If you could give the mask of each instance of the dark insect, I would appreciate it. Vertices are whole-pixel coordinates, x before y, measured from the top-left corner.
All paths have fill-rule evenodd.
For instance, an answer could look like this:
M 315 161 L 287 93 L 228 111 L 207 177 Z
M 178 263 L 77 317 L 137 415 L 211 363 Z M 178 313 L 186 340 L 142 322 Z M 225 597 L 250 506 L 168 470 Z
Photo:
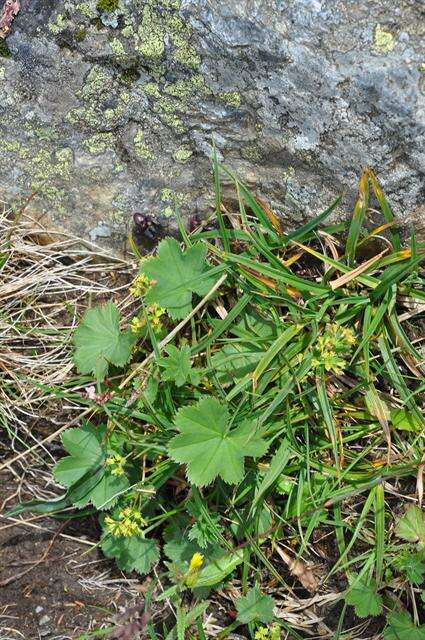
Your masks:
M 189 222 L 189 232 L 191 232 L 191 233 L 201 225 L 201 221 L 200 217 L 196 214 L 192 216 L 191 215 Z
M 133 212 L 133 237 L 137 245 L 146 249 L 149 250 L 155 246 L 161 236 L 161 227 L 150 215 L 146 214 L 146 215 L 139 212 Z
M 133 215 L 133 220 L 134 224 L 137 229 L 138 233 L 142 233 L 147 229 L 149 225 L 150 217 L 139 212 L 135 212 Z

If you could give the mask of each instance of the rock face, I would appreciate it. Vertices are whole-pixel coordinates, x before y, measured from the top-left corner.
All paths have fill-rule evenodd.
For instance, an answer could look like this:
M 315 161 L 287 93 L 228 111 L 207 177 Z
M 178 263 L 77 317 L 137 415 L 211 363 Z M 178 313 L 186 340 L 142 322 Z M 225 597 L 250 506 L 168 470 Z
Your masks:
M 23 0 L 10 36 L 0 48 L 0 197 L 6 201 L 38 192 L 31 209 L 56 224 L 114 248 L 123 247 L 133 211 L 150 214 L 159 226 L 173 226 L 175 202 L 186 216 L 209 213 L 213 200 L 210 157 L 214 138 L 221 159 L 292 224 L 318 212 L 342 191 L 348 195 L 339 216 L 349 210 L 363 164 L 374 166 L 401 221 L 423 226 L 424 209 L 425 125 L 425 4 L 416 0 L 87 0 Z M 229 186 L 225 191 L 226 198 L 235 198 Z

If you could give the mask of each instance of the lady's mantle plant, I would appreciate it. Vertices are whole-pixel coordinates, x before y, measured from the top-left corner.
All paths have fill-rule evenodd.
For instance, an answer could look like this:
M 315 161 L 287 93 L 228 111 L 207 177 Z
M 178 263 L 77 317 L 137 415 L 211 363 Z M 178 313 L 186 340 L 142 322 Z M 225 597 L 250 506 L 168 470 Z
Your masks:
M 370 618 L 383 612 L 385 595 L 395 589 L 394 575 L 399 575 L 397 602 L 410 606 L 424 573 L 422 529 L 416 511 L 400 518 L 395 530 L 390 524 L 386 487 L 405 478 L 416 479 L 421 462 L 424 424 L 421 394 L 423 357 L 418 350 L 414 320 L 425 300 L 420 264 L 425 251 L 413 235 L 408 248 L 403 248 L 394 217 L 374 174 L 368 169 L 361 178 L 359 197 L 351 223 L 329 224 L 326 220 L 340 201 L 296 231 L 286 232 L 279 217 L 258 201 L 233 175 L 240 210 L 224 220 L 216 165 L 218 230 L 199 230 L 190 235 L 182 228 L 183 243 L 168 237 L 159 244 L 155 256 L 140 261 L 140 271 L 130 291 L 140 306 L 128 329 L 121 326 L 119 311 L 113 303 L 87 310 L 75 334 L 75 363 L 86 384 L 95 380 L 98 389 L 89 401 L 90 421 L 64 432 L 62 442 L 67 454 L 55 467 L 55 478 L 67 491 L 61 503 L 81 508 L 90 505 L 98 511 L 102 528 L 101 547 L 124 570 L 146 574 L 161 560 L 172 584 L 166 595 L 182 598 L 185 590 L 214 586 L 233 576 L 242 579 L 244 595 L 236 602 L 237 617 L 231 628 L 246 623 L 256 638 L 276 638 L 279 630 L 273 623 L 275 601 L 257 587 L 274 580 L 284 594 L 290 570 L 295 584 L 316 590 L 318 581 L 304 579 L 294 558 L 302 559 L 314 539 L 330 539 L 337 555 L 325 572 L 340 574 L 347 586 L 341 594 L 359 617 Z M 394 638 L 402 627 L 422 633 L 405 610 L 390 614 L 385 638 Z M 177 633 L 190 624 L 189 611 L 177 605 Z M 397 550 L 397 536 L 403 539 L 402 555 Z M 283 540 L 289 552 L 276 553 Z M 324 578 L 320 589 L 326 593 L 328 583 Z M 375 221 L 378 206 L 384 219 Z

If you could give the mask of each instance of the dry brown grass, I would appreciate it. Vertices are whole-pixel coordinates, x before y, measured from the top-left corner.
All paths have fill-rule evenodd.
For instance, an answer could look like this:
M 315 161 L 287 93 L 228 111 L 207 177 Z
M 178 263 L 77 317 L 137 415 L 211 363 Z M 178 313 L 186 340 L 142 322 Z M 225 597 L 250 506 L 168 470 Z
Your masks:
M 69 380 L 73 365 L 71 357 L 72 345 L 71 335 L 80 315 L 90 304 L 113 298 L 125 309 L 132 303 L 126 293 L 134 266 L 131 261 L 110 255 L 94 245 L 69 234 L 46 228 L 23 212 L 14 216 L 4 206 L 0 212 L 0 389 L 0 409 L 1 457 L 9 458 L 15 452 L 23 452 L 41 441 L 40 435 L 53 432 L 70 420 L 81 407 L 76 403 L 58 398 L 57 390 Z M 44 454 L 51 459 L 51 452 L 44 448 Z

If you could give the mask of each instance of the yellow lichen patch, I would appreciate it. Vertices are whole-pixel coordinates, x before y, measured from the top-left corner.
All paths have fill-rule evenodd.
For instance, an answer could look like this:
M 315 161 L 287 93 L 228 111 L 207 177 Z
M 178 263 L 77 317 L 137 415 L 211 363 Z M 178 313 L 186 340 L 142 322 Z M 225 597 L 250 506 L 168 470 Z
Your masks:
M 55 206 L 57 212 L 62 213 L 64 209 L 62 204 L 63 200 L 66 195 L 65 191 L 57 186 L 59 182 L 68 182 L 71 176 L 71 169 L 73 162 L 73 151 L 69 148 L 61 148 L 53 155 L 46 149 L 42 149 L 35 154 L 30 161 L 30 165 L 32 180 L 30 185 L 32 189 Z
M 82 2 L 78 4 L 77 3 L 76 9 L 83 15 L 87 18 L 90 19 L 95 19 L 97 16 L 97 12 L 90 2 Z
M 176 47 L 173 54 L 174 59 L 181 64 L 189 68 L 196 69 L 199 65 L 201 61 L 200 57 L 195 48 L 191 45 L 188 42 L 184 37 L 174 36 L 173 40 Z
M 49 31 L 55 35 L 63 31 L 67 28 L 68 24 L 68 22 L 64 15 L 60 14 L 56 15 L 56 20 L 48 23 L 48 27 Z
M 377 24 L 375 28 L 374 37 L 374 43 L 373 48 L 378 52 L 384 54 L 391 52 L 395 47 L 396 41 L 392 33 L 382 28 L 380 24 Z
M 237 108 L 240 106 L 241 102 L 241 97 L 239 92 L 235 91 L 231 91 L 227 92 L 223 92 L 219 94 L 219 97 L 222 101 L 230 106 Z
M 114 77 L 98 65 L 94 65 L 86 77 L 82 88 L 76 93 L 83 105 L 70 111 L 65 118 L 73 124 L 83 123 L 88 126 L 94 129 L 103 129 L 106 123 L 110 129 L 118 125 L 130 106 L 133 97 L 126 91 L 119 91 L 114 82 Z
M 154 110 L 158 113 L 163 123 L 170 127 L 177 133 L 182 133 L 186 130 L 182 120 L 176 113 L 176 105 L 173 100 L 169 99 L 165 97 L 163 97 L 154 104 Z
M 111 49 L 117 58 L 121 59 L 126 57 L 126 52 L 122 42 L 117 38 L 112 39 L 109 44 Z
M 178 162 L 184 163 L 185 162 L 191 157 L 193 153 L 190 149 L 181 148 L 176 150 L 173 154 L 173 158 Z
M 155 158 L 154 154 L 150 148 L 146 143 L 144 137 L 144 133 L 142 129 L 138 129 L 133 139 L 133 142 L 136 154 L 138 157 L 144 160 L 152 160 Z
M 114 139 L 112 133 L 102 132 L 101 133 L 95 134 L 89 138 L 85 139 L 83 143 L 84 148 L 92 154 L 96 155 L 105 152 L 107 149 L 112 147 Z
M 165 50 L 165 32 L 164 27 L 160 19 L 148 4 L 143 9 L 142 19 L 138 29 L 138 36 L 136 40 L 135 48 L 144 56 L 148 58 L 160 58 L 163 54 Z
M 158 98 L 162 97 L 158 86 L 156 83 L 151 82 L 145 84 L 144 87 L 146 94 L 152 97 Z

